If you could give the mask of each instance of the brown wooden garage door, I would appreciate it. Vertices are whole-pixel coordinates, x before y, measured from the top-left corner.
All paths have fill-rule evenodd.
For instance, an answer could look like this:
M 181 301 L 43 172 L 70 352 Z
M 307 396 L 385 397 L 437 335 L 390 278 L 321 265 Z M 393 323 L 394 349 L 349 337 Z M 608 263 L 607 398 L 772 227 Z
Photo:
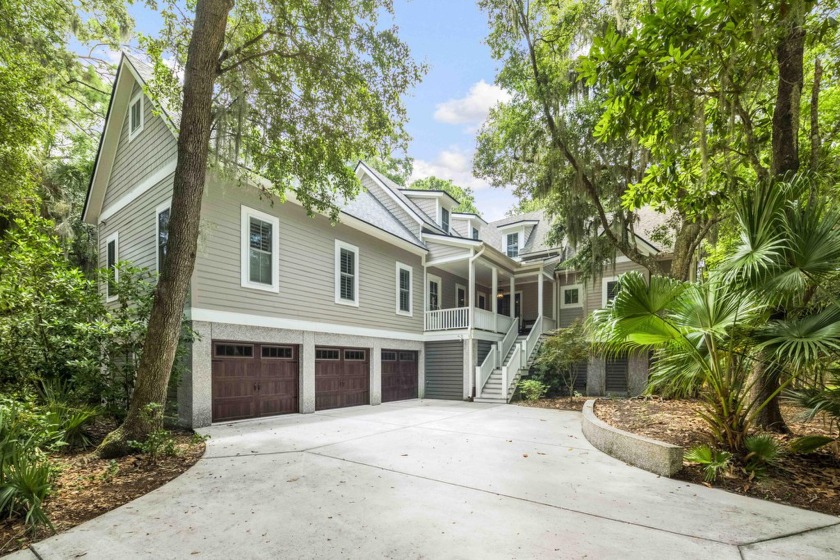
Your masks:
M 315 350 L 316 355 L 315 364 L 316 410 L 320 410 L 369 404 L 370 368 L 370 353 L 368 349 L 332 347 L 323 347 L 317 346 Z
M 214 341 L 212 364 L 212 418 L 214 422 L 298 412 L 299 361 L 299 348 L 295 345 L 283 345 Z
M 382 402 L 387 402 L 417 398 L 418 390 L 418 370 L 417 351 L 383 350 L 381 354 L 382 362 Z

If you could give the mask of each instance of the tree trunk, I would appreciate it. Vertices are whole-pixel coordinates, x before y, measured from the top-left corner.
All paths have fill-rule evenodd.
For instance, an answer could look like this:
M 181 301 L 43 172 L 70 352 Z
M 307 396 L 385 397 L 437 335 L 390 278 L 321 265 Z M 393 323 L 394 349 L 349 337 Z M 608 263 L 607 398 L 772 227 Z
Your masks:
M 801 0 L 793 0 L 782 5 L 782 17 L 783 35 L 776 48 L 776 56 L 779 73 L 776 101 L 772 121 L 772 152 L 773 174 L 778 176 L 799 170 L 798 139 L 798 130 L 801 96 L 804 78 L 803 69 L 805 34 L 804 24 L 805 10 Z
M 205 183 L 212 121 L 212 97 L 220 54 L 222 50 L 228 14 L 233 6 L 233 0 L 198 0 L 194 24 L 189 46 L 184 77 L 182 114 L 178 142 L 178 154 L 174 180 L 168 248 L 155 294 L 136 382 L 126 418 L 122 425 L 107 436 L 98 449 L 99 455 L 107 458 L 126 454 L 129 450 L 128 440 L 145 440 L 149 432 L 158 426 L 161 418 L 150 418 L 146 411 L 147 404 L 165 402 L 168 383 L 178 344 L 185 301 L 194 267 L 199 229 L 201 202 Z
M 804 79 L 803 70 L 805 35 L 804 25 L 806 9 L 802 0 L 793 0 L 782 4 L 781 15 L 782 37 L 776 47 L 776 56 L 779 74 L 777 88 L 777 95 L 772 120 L 772 172 L 778 179 L 790 173 L 796 173 L 799 169 L 798 134 L 801 95 Z M 762 429 L 782 432 L 789 431 L 781 414 L 778 394 L 756 418 L 755 425 Z M 761 402 L 765 401 L 778 389 L 780 381 L 777 375 L 769 368 L 759 365 L 755 374 L 759 377 L 753 390 L 753 398 Z
M 671 266 L 670 276 L 683 281 L 688 281 L 690 276 L 694 253 L 699 242 L 697 238 L 703 234 L 703 229 L 699 223 L 689 223 L 683 222 L 677 233 L 674 244 L 673 255 Z
M 815 59 L 814 75 L 811 96 L 810 119 L 810 143 L 811 147 L 810 162 L 810 171 L 815 174 L 818 172 L 821 147 L 821 140 L 819 130 L 819 95 L 820 91 L 822 74 L 823 70 L 819 58 Z M 812 195 L 816 194 L 812 186 Z

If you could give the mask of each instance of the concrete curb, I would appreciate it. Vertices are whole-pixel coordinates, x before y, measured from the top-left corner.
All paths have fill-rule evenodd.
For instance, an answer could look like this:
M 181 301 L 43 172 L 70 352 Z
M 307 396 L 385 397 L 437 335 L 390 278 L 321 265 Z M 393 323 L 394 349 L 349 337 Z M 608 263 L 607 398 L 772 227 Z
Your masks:
M 683 468 L 683 448 L 681 447 L 630 433 L 611 426 L 596 417 L 594 410 L 595 399 L 590 399 L 584 405 L 582 412 L 582 431 L 588 441 L 599 450 L 613 457 L 632 465 L 656 474 L 669 477 Z

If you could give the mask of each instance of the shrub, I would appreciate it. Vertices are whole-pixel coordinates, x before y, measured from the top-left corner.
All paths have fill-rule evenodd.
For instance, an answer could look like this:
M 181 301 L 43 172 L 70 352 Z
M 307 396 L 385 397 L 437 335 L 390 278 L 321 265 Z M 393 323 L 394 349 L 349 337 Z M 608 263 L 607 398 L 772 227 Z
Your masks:
M 0 472 L 0 514 L 9 516 L 18 515 L 23 516 L 26 526 L 31 529 L 46 525 L 54 529 L 43 508 L 43 501 L 51 493 L 55 472 L 51 464 L 39 449 L 27 449 L 21 445 L 14 453 Z
M 532 379 L 520 381 L 519 388 L 523 396 L 526 401 L 537 401 L 543 396 L 544 396 L 547 390 L 547 386 L 539 381 Z
M 685 459 L 691 462 L 698 463 L 703 467 L 706 482 L 714 482 L 720 474 L 731 467 L 732 454 L 730 452 L 714 449 L 707 445 L 703 445 L 691 449 L 684 455 Z
M 579 322 L 575 322 L 570 327 L 557 330 L 545 340 L 535 361 L 535 371 L 532 378 L 544 383 L 550 396 L 561 394 L 574 396 L 575 392 L 574 388 L 578 374 L 577 365 L 588 360 L 591 345 L 586 336 L 584 328 Z

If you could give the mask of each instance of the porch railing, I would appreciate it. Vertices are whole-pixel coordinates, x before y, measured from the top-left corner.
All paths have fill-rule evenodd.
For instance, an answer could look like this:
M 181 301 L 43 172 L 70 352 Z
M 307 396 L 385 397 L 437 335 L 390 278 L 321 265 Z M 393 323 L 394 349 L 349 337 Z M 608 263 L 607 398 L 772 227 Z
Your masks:
M 463 307 L 459 308 L 454 308 L 426 311 L 425 316 L 425 330 L 430 331 L 457 329 L 464 329 L 469 328 L 469 307 Z
M 506 333 L 509 329 L 513 323 L 514 319 L 509 316 L 505 315 L 498 314 L 496 317 L 496 332 L 502 333 Z
M 474 319 L 475 321 L 474 328 L 494 332 L 496 332 L 496 315 L 490 311 L 478 308 L 474 308 Z
M 511 354 L 510 359 L 506 365 L 502 365 L 501 371 L 502 375 L 502 393 L 507 401 L 509 394 L 510 385 L 512 382 L 521 366 L 521 345 L 514 345 L 513 350 Z
M 503 339 L 498 342 L 499 352 L 498 358 L 499 360 L 499 366 L 507 356 L 512 347 L 516 341 L 518 333 L 518 322 L 512 322 L 509 327 Z

